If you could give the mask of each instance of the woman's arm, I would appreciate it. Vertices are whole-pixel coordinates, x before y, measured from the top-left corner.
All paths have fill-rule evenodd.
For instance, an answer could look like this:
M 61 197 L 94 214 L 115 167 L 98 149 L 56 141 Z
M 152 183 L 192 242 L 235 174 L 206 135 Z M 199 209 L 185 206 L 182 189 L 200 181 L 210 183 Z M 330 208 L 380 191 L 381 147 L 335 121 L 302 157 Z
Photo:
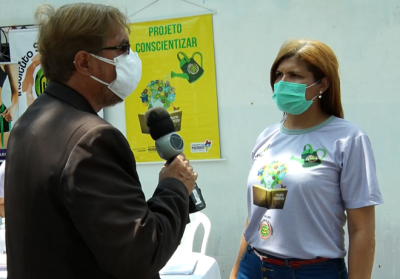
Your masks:
M 248 245 L 244 237 L 244 234 L 242 234 L 239 251 L 237 258 L 233 267 L 230 275 L 230 279 L 236 279 L 237 277 L 238 272 L 241 259 L 245 252 Z M 244 231 L 248 225 L 248 219 L 246 219 L 246 224 L 245 222 Z
M 5 70 L 7 74 L 9 79 L 12 97 L 12 102 L 13 104 L 16 103 L 18 102 L 18 69 L 17 64 L 9 64 L 5 65 Z M 13 102 L 14 94 L 16 97 L 16 101 L 15 103 L 15 99 Z
M 372 269 L 374 260 L 375 246 L 375 209 L 373 205 L 356 209 L 347 209 L 349 240 L 349 252 L 348 256 L 349 274 L 349 279 L 367 279 L 371 278 Z
M 16 64 L 8 64 L 10 65 L 5 65 L 5 70 L 8 75 L 11 91 L 11 106 L 4 111 L 2 115 L 8 122 L 12 121 L 15 114 L 18 109 L 18 68 Z
M 28 67 L 26 71 L 25 77 L 22 83 L 22 92 L 26 92 L 28 90 L 28 86 L 32 86 L 34 84 L 33 75 L 36 68 L 36 67 L 40 65 L 40 56 L 41 55 L 37 54 L 32 58 L 31 64 Z

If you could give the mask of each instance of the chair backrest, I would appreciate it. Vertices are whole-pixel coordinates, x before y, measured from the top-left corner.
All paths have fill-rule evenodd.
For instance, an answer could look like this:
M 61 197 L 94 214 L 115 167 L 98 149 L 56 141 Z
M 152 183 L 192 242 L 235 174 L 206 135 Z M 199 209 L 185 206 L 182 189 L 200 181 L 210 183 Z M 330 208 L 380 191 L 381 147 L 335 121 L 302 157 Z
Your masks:
M 211 223 L 207 216 L 201 212 L 198 212 L 190 214 L 190 223 L 186 226 L 184 234 L 182 238 L 181 243 L 178 247 L 176 253 L 189 253 L 193 251 L 193 246 L 194 238 L 196 231 L 200 224 L 202 224 L 204 228 L 204 234 L 200 253 L 205 255 L 209 236 L 211 228 Z

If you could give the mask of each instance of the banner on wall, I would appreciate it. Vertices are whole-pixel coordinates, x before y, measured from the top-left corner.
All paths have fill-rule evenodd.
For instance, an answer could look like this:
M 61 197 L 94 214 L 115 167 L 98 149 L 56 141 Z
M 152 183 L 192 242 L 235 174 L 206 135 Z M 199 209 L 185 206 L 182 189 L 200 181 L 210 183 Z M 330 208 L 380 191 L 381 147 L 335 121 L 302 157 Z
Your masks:
M 38 28 L 32 28 L 30 29 L 13 29 L 9 31 L 9 39 L 11 59 L 18 63 L 18 84 L 19 106 L 19 111 L 21 115 L 36 98 L 43 94 L 47 84 L 47 80 L 40 65 L 40 55 L 38 51 L 37 40 L 38 32 Z M 97 114 L 101 117 L 103 117 L 103 109 Z
M 0 165 L 5 159 L 6 155 L 6 151 L 8 140 L 9 135 L 13 125 L 18 118 L 19 114 L 18 109 L 18 64 L 14 63 L 0 63 L 0 145 Z
M 30 104 L 39 96 L 43 93 L 47 83 L 46 79 L 40 66 L 40 55 L 37 48 L 37 43 L 38 28 L 33 28 L 31 29 L 13 29 L 9 31 L 9 39 L 11 59 L 18 63 L 18 84 L 19 106 L 19 110 L 21 114 L 25 111 Z
M 127 138 L 138 162 L 160 161 L 154 141 L 149 134 L 144 115 L 147 110 L 156 107 L 163 107 L 168 111 L 175 125 L 175 131 L 181 135 L 185 143 L 184 152 L 187 158 L 193 160 L 220 159 L 220 148 L 216 86 L 212 15 L 198 16 L 130 24 L 130 42 L 132 50 L 137 52 L 142 61 L 143 72 L 141 80 L 136 89 L 125 101 Z

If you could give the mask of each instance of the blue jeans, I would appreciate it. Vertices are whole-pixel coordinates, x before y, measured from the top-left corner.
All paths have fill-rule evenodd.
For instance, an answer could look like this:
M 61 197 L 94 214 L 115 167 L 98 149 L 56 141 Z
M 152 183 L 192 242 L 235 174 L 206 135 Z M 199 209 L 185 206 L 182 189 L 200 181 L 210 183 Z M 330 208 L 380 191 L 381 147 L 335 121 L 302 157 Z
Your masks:
M 343 259 L 334 259 L 318 263 L 303 265 L 298 268 L 287 266 L 282 266 L 264 262 L 255 254 L 250 246 L 248 246 L 246 251 L 241 260 L 237 279 L 315 279 L 347 279 L 348 277 L 346 265 Z M 289 259 L 292 260 L 299 260 L 297 259 Z

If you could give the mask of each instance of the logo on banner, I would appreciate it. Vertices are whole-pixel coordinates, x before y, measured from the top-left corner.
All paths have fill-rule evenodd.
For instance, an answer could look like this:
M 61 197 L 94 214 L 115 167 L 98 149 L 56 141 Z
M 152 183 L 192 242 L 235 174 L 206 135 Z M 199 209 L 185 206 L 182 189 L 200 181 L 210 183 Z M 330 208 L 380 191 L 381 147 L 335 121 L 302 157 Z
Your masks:
M 38 98 L 44 91 L 47 85 L 47 80 L 45 76 L 44 75 L 42 68 L 40 68 L 37 73 L 35 79 L 35 91 Z
M 201 143 L 191 143 L 191 152 L 194 153 L 207 153 L 209 149 L 210 149 L 212 145 L 212 141 L 209 141 L 208 138 L 205 142 Z

